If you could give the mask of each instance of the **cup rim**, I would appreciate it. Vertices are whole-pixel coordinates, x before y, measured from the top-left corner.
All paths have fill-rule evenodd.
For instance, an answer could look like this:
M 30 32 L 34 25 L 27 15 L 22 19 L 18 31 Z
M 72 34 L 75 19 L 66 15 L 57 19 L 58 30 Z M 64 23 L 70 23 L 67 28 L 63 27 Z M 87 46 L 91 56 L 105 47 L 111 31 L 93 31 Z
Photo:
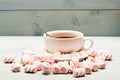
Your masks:
M 46 33 L 51 34 L 58 32 L 63 32 L 74 33 L 79 35 L 81 35 L 73 38 L 59 38 L 51 37 L 47 36 L 44 32 L 43 37 L 46 38 L 58 40 L 71 40 L 81 38 L 85 35 L 81 32 L 73 30 L 52 30 L 54 31 L 49 31 Z

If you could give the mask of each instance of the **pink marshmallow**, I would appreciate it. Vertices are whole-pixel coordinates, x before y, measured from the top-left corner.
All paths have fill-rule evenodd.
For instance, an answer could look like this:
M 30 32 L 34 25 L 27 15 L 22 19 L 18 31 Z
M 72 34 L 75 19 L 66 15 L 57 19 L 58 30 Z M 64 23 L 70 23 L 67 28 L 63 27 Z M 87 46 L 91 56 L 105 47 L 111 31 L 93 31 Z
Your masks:
M 84 66 L 86 73 L 86 74 L 90 74 L 92 71 L 91 67 L 89 65 L 85 65 L 87 66 Z
M 96 63 L 92 63 L 93 66 L 92 69 L 94 72 L 98 71 L 99 67 Z
M 98 50 L 91 48 L 90 47 L 87 51 L 87 52 L 90 56 L 95 57 L 97 54 Z
M 36 56 L 35 55 L 35 59 L 40 61 L 41 62 L 47 62 L 51 64 L 53 64 L 55 62 L 53 58 L 52 54 L 40 54 Z
M 33 64 L 37 66 L 37 70 L 40 71 L 42 70 L 42 63 L 38 61 L 35 61 Z
M 75 77 L 79 77 L 81 73 L 81 71 L 77 68 L 73 70 L 73 76 Z
M 86 61 L 88 64 L 92 69 L 92 71 L 98 71 L 99 67 L 96 60 L 94 59 L 96 58 L 89 57 Z
M 97 56 L 101 56 L 106 60 L 112 60 L 112 54 L 107 50 L 99 50 L 97 54 Z
M 89 62 L 88 61 L 84 61 L 82 62 L 83 64 L 83 68 L 85 68 L 86 74 L 90 74 L 92 71 L 92 67 L 91 67 Z
M 51 64 L 47 62 L 43 62 L 42 65 L 42 73 L 45 74 L 49 74 L 50 73 L 52 68 Z
M 11 55 L 7 55 L 9 56 L 5 56 L 4 59 L 4 63 L 14 63 L 15 61 L 15 57 Z
M 14 72 L 20 72 L 21 66 L 21 64 L 15 63 L 14 62 L 11 66 L 11 70 Z
M 106 65 L 105 61 L 98 61 L 97 63 L 99 67 L 99 69 L 105 69 Z
M 73 68 L 77 68 L 79 65 L 79 58 L 75 57 L 71 59 L 70 64 L 72 68 L 73 70 Z
M 68 62 L 63 62 L 61 66 L 60 64 L 61 72 L 62 73 L 68 73 L 69 69 L 69 67 Z
M 85 75 L 86 73 L 85 69 L 83 68 L 77 68 L 73 70 L 73 76 L 76 77 L 80 77 Z
M 31 57 L 27 55 L 26 56 L 22 56 L 21 62 L 23 65 L 32 64 L 34 62 L 34 58 Z
M 37 71 L 37 66 L 36 65 L 32 65 L 28 64 L 30 65 L 25 65 L 24 70 L 26 73 L 36 73 Z
M 103 56 L 105 56 L 105 60 L 111 60 L 112 59 L 112 55 L 108 50 L 104 50 L 103 53 L 104 53 Z
M 56 63 L 52 65 L 52 72 L 56 74 L 61 73 L 61 71 L 60 66 Z

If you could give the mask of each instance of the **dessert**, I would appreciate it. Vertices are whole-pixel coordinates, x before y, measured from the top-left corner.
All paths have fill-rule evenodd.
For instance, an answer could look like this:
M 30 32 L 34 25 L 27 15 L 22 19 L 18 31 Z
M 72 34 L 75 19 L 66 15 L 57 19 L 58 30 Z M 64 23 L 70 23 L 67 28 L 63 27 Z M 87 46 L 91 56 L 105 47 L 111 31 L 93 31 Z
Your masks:
M 61 73 L 65 74 L 69 72 L 69 65 L 67 61 L 62 61 L 64 62 L 58 62 L 58 64 L 60 67 L 60 69 Z
M 24 55 L 23 57 L 22 55 L 21 62 L 23 65 L 32 64 L 34 62 L 34 58 L 33 57 L 28 55 Z
M 74 77 L 78 77 L 85 76 L 86 72 L 84 68 L 77 68 L 73 70 L 73 75 Z
M 29 65 L 25 65 L 24 70 L 26 73 L 36 73 L 37 71 L 37 66 L 35 65 L 27 64 Z
M 61 73 L 61 69 L 59 65 L 56 63 L 55 62 L 52 66 L 52 72 L 56 74 L 57 74 Z
M 34 64 L 32 65 L 36 65 L 37 66 L 37 70 L 40 71 L 42 70 L 42 62 L 36 61 L 32 63 Z
M 14 63 L 15 61 L 15 57 L 12 55 L 7 55 L 9 56 L 5 56 L 4 59 L 4 63 Z
M 22 64 L 24 68 L 24 72 L 27 73 L 36 73 L 38 71 L 42 71 L 43 74 L 50 74 L 51 72 L 55 74 L 67 74 L 72 73 L 74 77 L 81 77 L 92 73 L 92 71 L 96 72 L 101 69 L 105 69 L 106 67 L 106 61 L 111 60 L 112 60 L 112 55 L 109 51 L 105 50 L 99 50 L 91 48 L 85 51 L 75 52 L 68 53 L 70 54 L 67 53 L 63 54 L 65 53 L 55 52 L 54 54 L 50 54 L 46 49 L 42 49 L 41 53 L 37 53 L 37 55 L 35 52 L 28 50 L 23 51 L 22 53 L 21 60 L 21 64 L 19 63 L 14 63 L 15 61 L 15 57 L 11 55 L 9 56 L 5 56 L 4 59 L 4 63 L 12 63 L 11 67 L 11 71 L 16 72 L 20 72 L 22 66 L 21 66 Z M 82 58 L 83 57 L 85 58 Z
M 11 70 L 14 72 L 20 72 L 21 68 L 21 64 L 17 63 L 13 63 L 11 66 Z
M 47 62 L 43 62 L 42 65 L 42 73 L 45 74 L 49 74 L 51 72 L 51 68 L 52 68 L 51 64 Z

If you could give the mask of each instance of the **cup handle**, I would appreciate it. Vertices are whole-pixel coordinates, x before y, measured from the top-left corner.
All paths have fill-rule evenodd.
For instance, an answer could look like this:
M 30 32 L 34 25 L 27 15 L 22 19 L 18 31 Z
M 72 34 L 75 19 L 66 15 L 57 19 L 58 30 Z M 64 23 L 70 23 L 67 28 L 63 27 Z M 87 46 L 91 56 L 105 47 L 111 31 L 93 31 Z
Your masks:
M 83 50 L 88 50 L 86 49 L 92 48 L 93 44 L 94 44 L 93 40 L 89 37 L 84 37 L 83 42 Z M 87 48 L 85 48 L 85 41 L 90 41 L 91 43 L 89 47 Z

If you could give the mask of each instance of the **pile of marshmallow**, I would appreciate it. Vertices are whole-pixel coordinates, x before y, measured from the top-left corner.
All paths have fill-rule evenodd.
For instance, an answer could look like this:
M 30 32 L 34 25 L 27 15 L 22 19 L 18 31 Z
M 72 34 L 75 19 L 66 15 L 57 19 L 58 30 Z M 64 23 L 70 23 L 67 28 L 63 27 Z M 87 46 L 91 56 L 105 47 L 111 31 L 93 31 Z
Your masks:
M 101 69 L 105 69 L 106 67 L 106 61 L 111 60 L 112 60 L 112 54 L 107 50 L 99 50 L 91 48 L 87 50 L 86 51 L 74 52 L 63 54 L 59 52 L 56 52 L 52 54 L 47 51 L 46 49 L 42 49 L 41 52 L 37 53 L 33 51 L 27 50 L 26 50 L 22 52 L 22 56 L 20 58 L 20 63 L 17 63 L 14 56 L 5 56 L 4 59 L 4 63 L 11 63 L 11 71 L 16 72 L 20 72 L 21 70 L 21 68 L 23 68 L 25 73 L 36 73 L 38 71 L 42 71 L 43 74 L 48 74 L 52 73 L 57 74 L 73 74 L 74 77 L 78 77 L 85 76 L 87 74 L 91 74 L 92 72 L 96 72 Z M 80 60 L 81 56 L 86 56 L 85 58 L 81 59 Z M 63 59 L 61 60 L 56 60 L 58 59 Z M 66 60 L 67 59 L 69 60 Z

